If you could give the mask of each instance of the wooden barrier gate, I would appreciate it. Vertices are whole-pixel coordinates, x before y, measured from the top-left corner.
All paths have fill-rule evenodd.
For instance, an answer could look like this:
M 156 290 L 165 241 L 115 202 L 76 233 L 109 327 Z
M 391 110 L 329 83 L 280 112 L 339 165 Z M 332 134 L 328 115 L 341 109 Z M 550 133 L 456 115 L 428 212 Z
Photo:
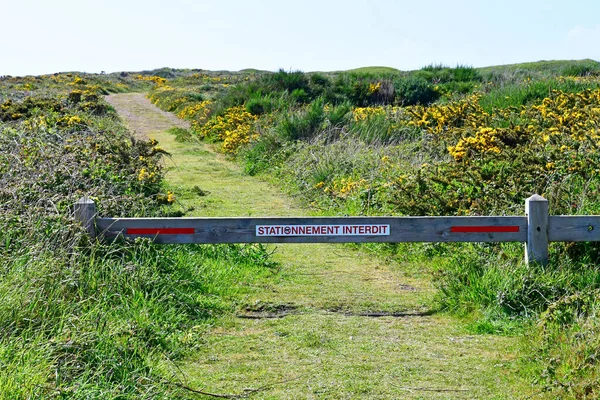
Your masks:
M 108 239 L 120 237 L 129 238 L 146 237 L 163 244 L 194 243 L 212 244 L 223 243 L 349 243 L 386 242 L 390 243 L 407 242 L 524 242 L 526 262 L 548 263 L 548 242 L 600 241 L 600 216 L 548 216 L 548 200 L 535 194 L 526 200 L 524 216 L 418 217 L 296 217 L 220 218 L 105 218 L 97 217 L 95 203 L 89 198 L 82 198 L 75 205 L 75 215 L 92 237 L 100 236 Z

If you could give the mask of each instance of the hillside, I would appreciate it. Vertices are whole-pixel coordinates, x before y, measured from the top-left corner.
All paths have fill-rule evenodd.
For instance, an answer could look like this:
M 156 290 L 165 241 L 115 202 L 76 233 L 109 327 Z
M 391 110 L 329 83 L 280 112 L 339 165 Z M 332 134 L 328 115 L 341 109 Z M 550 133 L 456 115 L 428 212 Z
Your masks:
M 521 244 L 395 244 L 292 246 L 156 246 L 149 240 L 109 243 L 89 239 L 73 217 L 73 203 L 84 195 L 93 197 L 102 216 L 262 215 L 523 215 L 523 200 L 536 192 L 548 198 L 552 214 L 600 214 L 600 111 L 600 74 L 597 61 L 546 61 L 484 68 L 432 65 L 408 73 L 379 66 L 327 73 L 243 70 L 237 72 L 163 68 L 149 71 L 100 74 L 63 73 L 43 76 L 0 77 L 0 281 L 0 398 L 199 398 L 204 393 L 257 398 L 343 397 L 462 398 L 595 398 L 600 392 L 600 365 L 597 360 L 600 296 L 600 247 L 595 243 L 552 243 L 549 265 L 525 265 Z

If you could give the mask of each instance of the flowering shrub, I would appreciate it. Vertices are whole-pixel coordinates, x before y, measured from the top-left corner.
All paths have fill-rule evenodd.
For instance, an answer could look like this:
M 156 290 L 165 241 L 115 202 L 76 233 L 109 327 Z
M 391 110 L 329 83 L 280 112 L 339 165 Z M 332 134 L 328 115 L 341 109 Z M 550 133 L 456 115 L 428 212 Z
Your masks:
M 197 132 L 201 130 L 201 125 L 208 121 L 211 110 L 210 106 L 214 103 L 210 100 L 206 100 L 199 103 L 191 103 L 185 107 L 177 114 L 179 118 L 185 119 L 191 121 L 191 127 L 192 131 Z
M 161 87 L 166 85 L 167 81 L 166 79 L 158 76 L 157 76 L 136 75 L 135 78 L 136 79 L 141 81 L 145 81 L 152 82 L 157 86 L 155 87 Z
M 207 120 L 209 112 L 209 107 L 212 103 L 212 101 L 207 100 L 199 103 L 189 105 L 183 108 L 177 115 L 180 118 L 184 119 Z
M 412 118 L 407 124 L 417 126 L 434 135 L 437 139 L 449 142 L 448 151 L 456 161 L 462 161 L 469 155 L 473 157 L 486 152 L 498 153 L 509 148 L 514 148 L 519 145 L 542 146 L 547 142 L 556 143 L 573 140 L 578 142 L 589 140 L 597 144 L 599 137 L 598 131 L 600 116 L 600 90 L 586 90 L 580 93 L 566 93 L 554 91 L 538 105 L 511 107 L 504 109 L 497 109 L 492 113 L 485 112 L 478 104 L 479 95 L 475 95 L 454 103 L 424 107 L 409 108 L 409 112 Z M 560 145 L 568 146 L 567 142 Z
M 350 195 L 361 189 L 368 189 L 368 185 L 366 179 L 361 179 L 355 180 L 351 178 L 342 178 L 338 180 L 334 179 L 330 185 L 324 187 L 324 193 L 342 198 L 345 198 Z M 319 182 L 314 188 L 319 188 L 323 186 L 325 182 Z
M 282 167 L 289 174 L 294 168 L 294 179 L 311 201 L 325 196 L 338 205 L 351 200 L 354 208 L 365 214 L 392 213 L 411 215 L 468 215 L 522 213 L 522 200 L 533 193 L 540 193 L 548 197 L 554 212 L 569 214 L 582 212 L 582 204 L 593 214 L 599 204 L 592 198 L 598 189 L 597 179 L 600 168 L 597 149 L 600 144 L 600 90 L 586 90 L 579 93 L 553 92 L 539 103 L 484 112 L 479 103 L 480 95 L 476 94 L 457 101 L 429 106 L 354 108 L 351 124 L 340 148 L 326 142 L 311 144 L 287 151 L 295 155 L 286 161 L 290 168 Z M 416 130 L 420 133 L 398 148 L 399 154 L 389 153 L 394 147 L 380 143 L 351 154 L 352 140 L 364 140 L 360 133 L 368 127 L 387 130 L 389 135 L 404 129 Z M 290 160 L 304 157 L 313 162 L 299 165 Z M 326 167 L 314 162 L 314 158 L 330 160 Z M 318 180 L 310 177 L 317 171 L 326 171 L 317 173 Z
M 353 111 L 353 118 L 355 122 L 367 120 L 374 116 L 386 116 L 386 111 L 384 107 L 356 107 Z
M 73 214 L 73 204 L 84 195 L 96 201 L 99 215 L 118 216 L 164 216 L 164 206 L 176 202 L 173 192 L 161 193 L 161 156 L 164 152 L 155 141 L 136 140 L 115 117 L 109 114 L 98 115 L 93 112 L 105 105 L 100 93 L 83 84 L 74 89 L 67 84 L 73 80 L 60 77 L 36 79 L 35 85 L 44 89 L 23 95 L 13 89 L 31 81 L 17 78 L 0 79 L 0 259 L 2 269 L 2 301 L 0 305 L 1 349 L 0 397 L 20 398 L 37 397 L 53 398 L 58 392 L 69 395 L 84 391 L 83 397 L 114 397 L 129 393 L 143 393 L 151 397 L 178 398 L 182 394 L 147 383 L 163 379 L 151 369 L 155 352 L 177 358 L 181 353 L 181 332 L 198 323 L 197 310 L 205 306 L 195 283 L 189 294 L 179 296 L 172 285 L 182 280 L 189 263 L 173 268 L 189 250 L 169 252 L 149 244 L 148 240 L 127 243 L 90 240 Z M 161 324 L 123 331 L 120 327 L 136 325 L 135 316 L 127 311 L 137 293 L 153 304 L 161 303 Z M 60 370 L 60 380 L 48 380 L 49 375 Z M 154 260 L 165 260 L 164 268 Z M 96 324 L 101 314 L 104 325 Z M 169 336 L 168 344 L 159 339 Z M 197 282 L 207 282 L 204 275 Z
M 381 88 L 382 83 L 381 82 L 378 82 L 374 83 L 370 83 L 368 87 L 368 90 L 369 94 L 373 94 L 380 90 Z
M 247 144 L 253 138 L 258 136 L 252 133 L 252 126 L 258 117 L 246 111 L 245 107 L 239 106 L 227 109 L 224 115 L 214 117 L 207 121 L 197 132 L 202 138 L 207 138 L 213 140 L 218 140 L 222 141 L 222 148 L 225 153 L 236 154 L 241 145 Z

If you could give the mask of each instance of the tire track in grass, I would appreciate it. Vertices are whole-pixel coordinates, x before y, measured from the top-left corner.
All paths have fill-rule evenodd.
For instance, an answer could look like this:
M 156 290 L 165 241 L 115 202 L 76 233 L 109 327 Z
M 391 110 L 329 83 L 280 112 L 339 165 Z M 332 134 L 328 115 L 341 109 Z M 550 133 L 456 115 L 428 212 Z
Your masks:
M 429 398 L 442 399 L 521 398 L 532 390 L 517 374 L 518 338 L 487 335 L 468 335 L 456 318 L 441 314 L 427 315 L 433 292 L 430 281 L 421 275 L 407 272 L 407 266 L 391 264 L 381 259 L 340 244 L 287 244 L 274 246 L 274 258 L 282 265 L 279 273 L 251 294 L 237 300 L 240 304 L 238 313 L 223 318 L 204 340 L 205 344 L 197 354 L 179 365 L 190 387 L 203 388 L 209 392 L 243 394 L 245 389 L 265 388 L 252 394 L 253 398 L 276 399 L 323 398 Z M 140 137 L 153 137 L 172 155 L 166 162 L 166 180 L 184 208 L 193 207 L 195 216 L 298 216 L 309 214 L 300 205 L 273 186 L 257 178 L 244 175 L 240 168 L 206 144 L 197 142 L 179 143 L 167 130 L 173 126 L 188 127 L 185 122 L 156 108 L 140 93 L 110 95 L 106 99 L 115 107 L 129 128 Z

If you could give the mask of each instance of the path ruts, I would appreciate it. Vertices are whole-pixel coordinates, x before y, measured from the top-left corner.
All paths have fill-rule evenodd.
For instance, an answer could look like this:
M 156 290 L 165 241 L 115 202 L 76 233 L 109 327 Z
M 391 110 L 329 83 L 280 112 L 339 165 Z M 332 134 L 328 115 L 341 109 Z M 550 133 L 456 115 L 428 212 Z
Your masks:
M 260 305 L 251 310 L 224 317 L 203 341 L 200 352 L 178 366 L 187 376 L 188 386 L 219 394 L 242 394 L 244 390 L 262 388 L 251 396 L 257 399 L 352 398 L 503 399 L 524 397 L 529 387 L 516 374 L 517 338 L 488 335 L 469 335 L 454 317 L 428 313 L 433 288 L 427 278 L 405 272 L 405 266 L 391 264 L 343 245 L 327 244 L 277 245 L 274 257 L 283 267 L 269 284 L 244 301 L 245 305 Z M 165 163 L 169 169 L 166 180 L 185 207 L 194 207 L 191 216 L 299 216 L 308 214 L 297 203 L 266 182 L 243 174 L 239 167 L 214 151 L 210 145 L 177 142 L 166 130 L 174 126 L 186 127 L 186 123 L 154 107 L 141 93 L 112 95 L 107 98 L 136 135 L 155 138 L 172 155 Z

